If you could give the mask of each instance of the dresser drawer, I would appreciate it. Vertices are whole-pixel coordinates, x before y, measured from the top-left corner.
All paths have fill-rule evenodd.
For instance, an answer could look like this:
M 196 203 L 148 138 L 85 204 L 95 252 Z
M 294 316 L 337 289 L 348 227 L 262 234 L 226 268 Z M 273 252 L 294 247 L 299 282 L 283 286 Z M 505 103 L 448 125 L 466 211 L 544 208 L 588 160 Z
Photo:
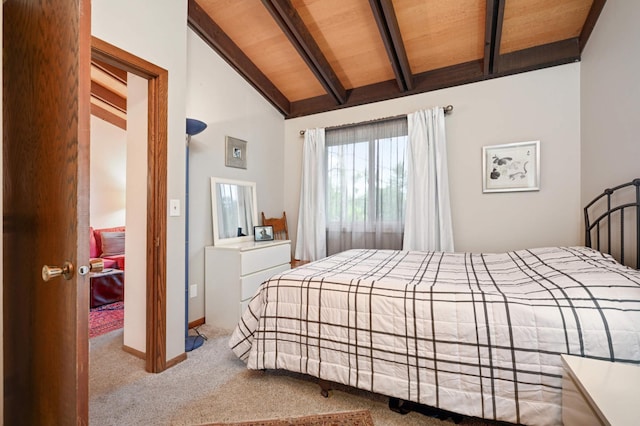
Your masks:
M 277 273 L 290 269 L 289 262 L 275 267 L 242 277 L 241 278 L 241 301 L 247 301 L 254 296 L 261 283 L 262 283 Z
M 279 265 L 290 262 L 291 257 L 290 250 L 290 244 L 287 243 L 250 250 L 241 252 L 241 266 L 240 275 L 243 276 L 267 269 Z
M 210 246 L 205 248 L 205 313 L 206 323 L 228 330 L 234 329 L 251 299 L 256 293 L 261 284 L 275 274 L 290 269 L 291 256 L 290 251 L 290 241 L 278 241 L 261 242 L 247 241 L 217 246 Z

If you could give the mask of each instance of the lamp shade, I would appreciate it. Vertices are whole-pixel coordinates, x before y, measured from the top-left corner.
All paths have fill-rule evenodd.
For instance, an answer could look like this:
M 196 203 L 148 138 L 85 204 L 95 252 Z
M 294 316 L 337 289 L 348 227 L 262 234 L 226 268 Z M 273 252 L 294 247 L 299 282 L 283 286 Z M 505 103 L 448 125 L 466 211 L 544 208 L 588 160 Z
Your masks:
M 187 118 L 186 121 L 186 134 L 190 136 L 192 136 L 198 134 L 207 128 L 207 124 L 201 121 L 195 119 Z

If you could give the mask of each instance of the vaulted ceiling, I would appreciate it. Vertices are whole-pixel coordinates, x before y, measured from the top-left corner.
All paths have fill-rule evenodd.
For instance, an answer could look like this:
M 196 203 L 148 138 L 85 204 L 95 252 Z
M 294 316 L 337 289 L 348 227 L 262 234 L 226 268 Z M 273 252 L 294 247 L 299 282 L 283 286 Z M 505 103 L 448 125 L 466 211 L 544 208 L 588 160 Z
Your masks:
M 123 129 L 126 130 L 127 90 L 127 72 L 100 61 L 92 59 L 91 66 L 91 114 L 98 117 Z
M 216 51 L 287 118 L 295 117 L 399 97 L 578 61 L 606 0 L 188 0 L 188 24 L 204 41 Z

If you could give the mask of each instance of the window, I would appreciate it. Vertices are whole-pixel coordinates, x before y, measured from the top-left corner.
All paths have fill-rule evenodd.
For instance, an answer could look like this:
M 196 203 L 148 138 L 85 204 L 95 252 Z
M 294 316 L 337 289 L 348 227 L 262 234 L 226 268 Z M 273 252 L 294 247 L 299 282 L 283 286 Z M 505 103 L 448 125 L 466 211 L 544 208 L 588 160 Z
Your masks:
M 405 154 L 407 146 L 407 119 L 400 118 L 326 130 L 326 192 L 327 255 L 352 248 L 361 248 L 402 249 L 404 221 L 404 205 L 406 190 Z

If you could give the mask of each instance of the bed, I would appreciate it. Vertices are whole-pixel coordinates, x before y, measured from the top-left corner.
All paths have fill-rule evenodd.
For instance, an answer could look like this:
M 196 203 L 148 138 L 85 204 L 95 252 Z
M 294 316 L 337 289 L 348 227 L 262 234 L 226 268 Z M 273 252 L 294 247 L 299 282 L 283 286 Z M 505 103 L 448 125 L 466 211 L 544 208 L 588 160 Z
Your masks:
M 449 253 L 379 250 L 351 250 L 278 274 L 261 285 L 230 338 L 229 347 L 252 369 L 282 369 L 408 401 L 469 416 L 521 424 L 540 425 L 561 424 L 562 353 L 618 362 L 640 364 L 640 271 L 624 266 L 612 256 L 610 242 L 605 252 L 588 247 L 545 247 L 501 253 Z M 635 180 L 636 202 L 629 205 L 637 210 L 640 202 L 640 180 Z M 604 228 L 587 219 L 588 232 Z

